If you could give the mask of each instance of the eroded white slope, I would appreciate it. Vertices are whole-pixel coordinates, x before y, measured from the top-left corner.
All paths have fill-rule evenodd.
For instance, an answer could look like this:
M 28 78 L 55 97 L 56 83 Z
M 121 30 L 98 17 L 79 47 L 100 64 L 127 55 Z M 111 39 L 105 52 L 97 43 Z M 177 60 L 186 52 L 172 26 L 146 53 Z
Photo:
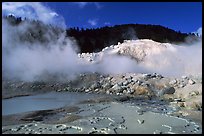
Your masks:
M 139 40 L 126 40 L 122 43 L 118 43 L 118 45 L 112 45 L 109 47 L 104 48 L 101 52 L 95 53 L 86 53 L 78 54 L 81 63 L 89 63 L 93 64 L 98 63 L 96 64 L 103 62 L 103 60 L 107 60 L 107 56 L 110 65 L 111 59 L 114 55 L 114 61 L 116 57 L 117 59 L 118 57 L 119 61 L 121 56 L 125 56 L 132 61 L 133 60 L 136 62 L 137 66 L 135 66 L 136 68 L 135 67 L 136 72 L 140 72 L 138 69 L 143 69 L 141 72 L 155 72 L 166 75 L 166 76 L 173 75 L 173 76 L 178 75 L 178 76 L 183 75 L 202 74 L 202 48 L 201 43 L 197 43 L 193 45 L 189 46 L 190 45 L 176 45 L 168 43 L 162 43 L 156 42 L 152 40 L 147 39 L 143 39 Z M 128 63 L 124 63 L 125 66 Z M 131 67 L 134 67 L 132 64 Z

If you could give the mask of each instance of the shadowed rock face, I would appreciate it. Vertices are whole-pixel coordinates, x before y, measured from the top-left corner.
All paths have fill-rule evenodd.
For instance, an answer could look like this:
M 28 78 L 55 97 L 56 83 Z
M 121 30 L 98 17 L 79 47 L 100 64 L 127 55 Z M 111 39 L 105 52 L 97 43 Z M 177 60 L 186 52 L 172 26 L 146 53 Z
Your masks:
M 161 96 L 165 94 L 174 94 L 175 92 L 175 91 L 174 87 L 167 87 L 165 88 L 164 88 L 160 91 L 158 93 L 159 96 Z

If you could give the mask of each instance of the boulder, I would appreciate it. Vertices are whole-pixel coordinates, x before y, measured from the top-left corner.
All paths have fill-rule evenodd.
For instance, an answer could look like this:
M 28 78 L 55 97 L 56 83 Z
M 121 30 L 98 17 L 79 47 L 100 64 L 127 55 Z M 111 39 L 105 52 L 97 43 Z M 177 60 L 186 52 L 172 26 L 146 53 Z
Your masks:
M 88 89 L 86 89 L 85 92 L 87 93 L 91 90 Z
M 177 80 L 175 78 L 174 80 L 172 80 L 168 83 L 172 85 L 173 85 L 177 83 Z
M 183 88 L 185 85 L 182 83 L 178 85 L 179 88 Z
M 180 77 L 183 79 L 187 79 L 189 77 L 185 76 Z
M 122 89 L 121 86 L 120 86 L 117 84 L 116 84 L 111 88 L 114 90 L 121 90 Z
M 106 83 L 102 85 L 103 88 L 108 89 L 112 87 L 113 86 L 109 83 Z
M 95 89 L 100 87 L 100 83 L 98 82 L 94 83 L 91 85 L 92 90 L 93 89 Z
M 163 96 L 165 94 L 174 94 L 175 92 L 175 91 L 174 87 L 167 87 L 159 91 L 158 95 L 161 96 Z
M 126 86 L 130 83 L 126 80 L 122 83 L 124 87 L 125 86 Z
M 151 78 L 153 76 L 150 74 L 144 74 L 142 75 L 145 81 L 146 80 L 147 80 Z
M 150 89 L 148 87 L 144 86 L 135 86 L 137 87 L 133 88 L 134 89 L 134 93 L 132 94 L 137 95 L 146 95 L 150 93 Z
M 195 84 L 195 81 L 191 79 L 189 79 L 188 83 L 191 85 Z

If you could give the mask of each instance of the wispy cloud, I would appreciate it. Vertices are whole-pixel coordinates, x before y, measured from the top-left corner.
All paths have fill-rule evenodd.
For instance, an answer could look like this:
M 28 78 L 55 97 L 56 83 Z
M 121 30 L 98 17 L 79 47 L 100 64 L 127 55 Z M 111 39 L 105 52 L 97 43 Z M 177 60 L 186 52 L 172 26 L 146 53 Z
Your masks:
M 112 23 L 108 22 L 105 22 L 104 25 L 110 25 Z
M 6 2 L 2 3 L 2 11 L 3 15 L 7 15 L 11 14 L 18 17 L 26 18 L 35 20 L 39 20 L 47 24 L 51 24 L 60 25 L 61 27 L 65 27 L 66 26 L 65 23 L 64 18 L 48 7 L 39 2 Z
M 72 2 L 77 5 L 81 8 L 83 8 L 87 6 L 88 5 L 94 5 L 97 9 L 101 9 L 102 7 L 102 5 L 98 2 Z
M 103 6 L 98 2 L 94 2 L 94 5 L 98 8 L 96 9 L 101 9 Z
M 88 2 L 73 2 L 76 4 L 81 8 L 83 8 L 90 3 Z
M 95 26 L 98 24 L 98 19 L 89 19 L 88 22 L 90 25 Z

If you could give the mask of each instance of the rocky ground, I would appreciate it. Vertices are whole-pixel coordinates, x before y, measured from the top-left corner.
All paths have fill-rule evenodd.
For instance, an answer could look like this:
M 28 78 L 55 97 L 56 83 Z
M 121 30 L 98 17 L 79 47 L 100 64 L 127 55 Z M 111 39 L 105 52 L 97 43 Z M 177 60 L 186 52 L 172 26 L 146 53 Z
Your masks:
M 202 112 L 202 77 L 196 76 L 184 76 L 177 78 L 164 77 L 161 75 L 155 73 L 151 74 L 139 74 L 131 73 L 112 75 L 102 75 L 95 73 L 88 73 L 80 75 L 73 80 L 65 82 L 55 82 L 51 83 L 43 82 L 21 82 L 3 81 L 2 92 L 2 99 L 6 99 L 19 96 L 30 95 L 36 94 L 43 93 L 50 91 L 65 92 L 63 91 L 80 92 L 93 93 L 106 94 L 120 96 L 126 96 L 126 98 L 140 98 L 146 100 L 150 100 L 156 98 L 167 101 L 171 105 L 179 109 L 178 114 L 183 114 L 181 115 L 187 116 L 195 112 Z M 201 117 L 199 120 L 202 120 L 202 115 Z
M 82 74 L 73 80 L 65 82 L 55 82 L 51 83 L 43 82 L 21 82 L 3 81 L 2 88 L 2 98 L 4 99 L 19 96 L 29 95 L 41 92 L 47 92 L 52 90 L 57 92 L 66 91 L 82 92 L 91 93 L 102 93 L 119 95 L 123 95 L 131 97 L 139 96 L 143 96 L 149 99 L 156 97 L 178 103 L 181 107 L 191 108 L 197 110 L 202 110 L 202 77 L 184 76 L 180 78 L 176 78 L 164 77 L 161 75 L 155 73 L 151 74 L 138 74 L 132 73 L 112 75 L 101 75 L 96 73 L 88 74 Z

